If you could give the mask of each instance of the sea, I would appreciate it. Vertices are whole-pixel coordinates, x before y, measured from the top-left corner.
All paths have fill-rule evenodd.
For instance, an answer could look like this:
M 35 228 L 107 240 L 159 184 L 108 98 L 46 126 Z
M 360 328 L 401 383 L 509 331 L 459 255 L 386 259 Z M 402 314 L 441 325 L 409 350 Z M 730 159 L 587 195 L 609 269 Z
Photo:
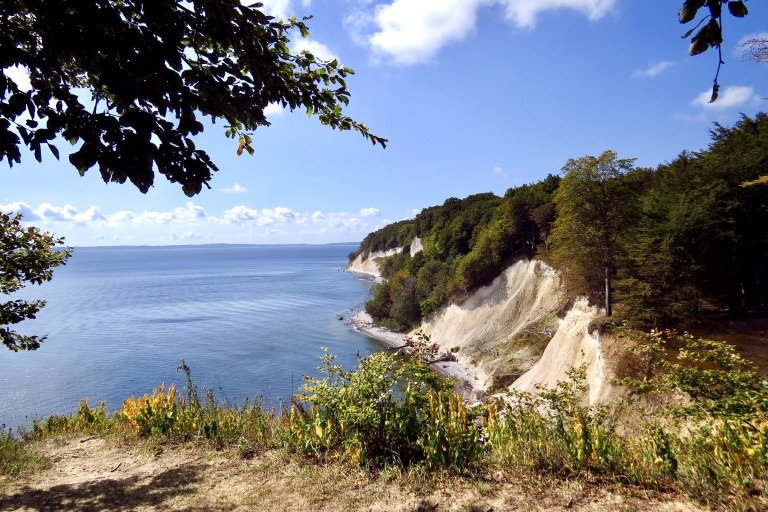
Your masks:
M 31 426 L 33 420 L 75 412 L 82 397 L 94 406 L 105 400 L 109 412 L 120 408 L 124 399 L 145 394 L 162 383 L 175 385 L 183 393 L 185 381 L 183 372 L 176 371 L 183 358 L 199 390 L 209 388 L 223 404 L 241 405 L 246 399 L 262 401 L 267 407 L 278 407 L 301 389 L 304 375 L 319 376 L 320 358 L 327 349 L 345 368 L 353 368 L 358 359 L 385 347 L 352 328 L 348 320 L 369 299 L 372 283 L 363 276 L 343 271 L 349 253 L 357 249 L 359 244 L 327 245 L 201 245 L 197 246 L 76 248 L 65 266 L 55 269 L 52 281 L 39 285 L 29 285 L 11 298 L 45 299 L 48 303 L 35 318 L 16 325 L 17 332 L 48 336 L 37 351 L 14 353 L 0 346 L 0 423 L 5 429 Z

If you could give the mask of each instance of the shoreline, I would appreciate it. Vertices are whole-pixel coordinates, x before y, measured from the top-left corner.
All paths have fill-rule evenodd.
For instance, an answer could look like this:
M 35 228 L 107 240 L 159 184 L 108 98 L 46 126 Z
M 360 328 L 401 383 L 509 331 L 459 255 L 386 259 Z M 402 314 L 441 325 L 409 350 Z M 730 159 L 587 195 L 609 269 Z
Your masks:
M 474 404 L 483 402 L 487 394 L 483 389 L 477 386 L 478 379 L 471 369 L 459 364 L 454 360 L 441 359 L 432 362 L 426 361 L 431 369 L 444 377 L 453 378 L 456 382 L 455 389 L 465 401 Z M 355 330 L 383 343 L 391 350 L 398 349 L 413 357 L 419 357 L 412 355 L 406 344 L 406 340 L 411 340 L 413 336 L 374 325 L 372 317 L 363 310 L 362 309 L 347 319 Z

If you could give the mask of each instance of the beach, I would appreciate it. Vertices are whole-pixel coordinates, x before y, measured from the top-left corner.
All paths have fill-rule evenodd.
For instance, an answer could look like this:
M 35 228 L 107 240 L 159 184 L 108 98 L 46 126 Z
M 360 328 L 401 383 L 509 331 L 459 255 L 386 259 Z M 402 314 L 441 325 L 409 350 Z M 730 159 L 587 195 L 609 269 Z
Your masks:
M 431 368 L 442 375 L 456 381 L 456 391 L 468 402 L 472 404 L 483 401 L 486 393 L 479 385 L 479 381 L 472 370 L 459 364 L 455 360 L 439 357 L 427 362 Z M 409 355 L 413 355 L 406 343 L 413 336 L 375 325 L 371 316 L 364 311 L 359 311 L 348 319 L 356 330 L 384 343 L 391 349 L 398 349 Z

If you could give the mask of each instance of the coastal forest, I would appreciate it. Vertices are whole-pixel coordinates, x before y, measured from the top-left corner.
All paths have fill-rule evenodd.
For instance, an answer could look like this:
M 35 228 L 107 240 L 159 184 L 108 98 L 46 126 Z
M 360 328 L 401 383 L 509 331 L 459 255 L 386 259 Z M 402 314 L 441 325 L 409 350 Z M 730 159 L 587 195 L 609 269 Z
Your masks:
M 570 295 L 583 294 L 611 315 L 636 327 L 685 327 L 711 314 L 739 317 L 766 310 L 768 303 L 768 114 L 760 113 L 753 118 L 744 115 L 733 127 L 713 125 L 709 147 L 697 152 L 684 150 L 673 160 L 653 168 L 635 167 L 633 159 L 621 158 L 614 152 L 568 160 L 560 172 L 550 174 L 538 182 L 511 188 L 501 197 L 491 193 L 474 194 L 463 199 L 449 198 L 443 204 L 423 209 L 414 219 L 398 221 L 368 235 L 349 260 L 400 247 L 406 249 L 393 257 L 378 259 L 383 279 L 377 286 L 365 309 L 378 323 L 399 330 L 408 330 L 449 302 L 458 302 L 480 287 L 488 284 L 513 262 L 523 258 L 540 258 L 562 272 Z M 412 256 L 409 247 L 416 240 L 424 247 Z

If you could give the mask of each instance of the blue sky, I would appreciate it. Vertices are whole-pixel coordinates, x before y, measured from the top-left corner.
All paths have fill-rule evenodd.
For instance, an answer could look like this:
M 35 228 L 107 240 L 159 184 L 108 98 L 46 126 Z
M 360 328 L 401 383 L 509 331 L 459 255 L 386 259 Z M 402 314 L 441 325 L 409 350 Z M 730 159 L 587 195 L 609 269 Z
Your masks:
M 737 44 L 750 35 L 768 32 L 767 2 L 748 1 L 749 15 L 741 20 L 724 14 L 724 65 L 720 73 L 721 98 L 712 105 L 707 104 L 717 63 L 715 49 L 693 58 L 687 55 L 688 42 L 679 37 L 692 26 L 677 23 L 677 3 L 628 0 L 264 0 L 266 10 L 278 16 L 311 15 L 309 40 L 298 40 L 295 49 L 307 48 L 320 56 L 333 56 L 357 72 L 348 82 L 353 96 L 347 113 L 391 141 L 385 151 L 353 133 L 332 131 L 300 112 L 270 110 L 272 126 L 257 130 L 254 136 L 255 155 L 236 157 L 236 143 L 224 137 L 221 125 L 208 125 L 195 144 L 208 150 L 221 170 L 213 179 L 212 188 L 191 199 L 160 176 L 146 196 L 130 185 L 104 184 L 94 168 L 82 177 L 67 163 L 65 142 L 59 143 L 61 163 L 48 154 L 39 165 L 30 154 L 23 154 L 21 164 L 9 169 L 5 161 L 0 164 L 0 211 L 21 211 L 29 222 L 59 235 L 75 246 L 110 245 L 226 243 L 324 243 L 361 240 L 368 232 L 451 198 L 489 191 L 501 195 L 510 187 L 538 181 L 550 173 L 558 173 L 568 159 L 615 149 L 621 158 L 637 158 L 636 166 L 653 166 L 669 161 L 683 150 L 706 149 L 713 121 L 731 126 L 742 112 L 749 115 L 768 110 L 768 65 L 745 60 Z

